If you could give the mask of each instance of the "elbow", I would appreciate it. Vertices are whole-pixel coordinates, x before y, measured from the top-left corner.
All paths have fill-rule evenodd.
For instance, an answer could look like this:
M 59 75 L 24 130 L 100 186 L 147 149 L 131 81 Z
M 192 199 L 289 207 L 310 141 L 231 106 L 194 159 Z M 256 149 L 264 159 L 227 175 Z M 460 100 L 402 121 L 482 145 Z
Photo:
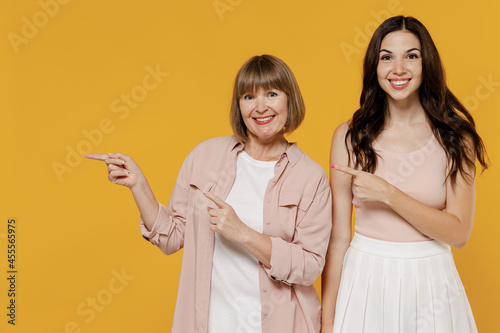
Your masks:
M 162 245 L 157 245 L 162 252 L 166 255 L 170 255 L 175 253 L 181 249 L 182 247 L 182 245 L 174 246 L 168 246 L 165 244 L 160 244 Z
M 448 236 L 452 238 L 448 244 L 452 246 L 457 249 L 463 248 L 468 243 L 472 231 L 473 219 L 469 219 L 461 218 L 457 217 L 457 224 L 452 228 L 453 232 Z
M 470 232 L 464 232 L 460 234 L 459 234 L 450 245 L 457 249 L 462 249 L 468 242 L 470 238 Z
M 312 285 L 317 278 L 321 275 L 325 262 L 324 252 L 326 252 L 327 243 L 328 239 L 324 239 L 320 246 L 316 244 L 309 246 L 300 245 L 287 242 L 280 238 L 276 237 L 271 237 L 272 244 L 271 251 L 271 265 L 267 269 L 263 264 L 262 267 L 267 273 L 270 278 L 276 281 L 291 285 L 299 285 L 308 286 Z
M 459 243 L 453 244 L 452 246 L 456 249 L 462 249 L 466 244 L 466 242 L 461 242 Z
M 317 278 L 321 276 L 325 264 L 325 260 L 324 257 L 317 257 L 319 258 L 314 258 L 310 264 L 311 265 L 306 265 L 306 269 L 309 271 L 304 276 L 304 278 L 301 284 L 307 286 L 308 286 L 312 285 Z
M 457 249 L 462 249 L 467 243 L 469 239 L 469 237 L 464 237 L 461 239 L 457 240 L 452 244 L 450 245 Z
M 310 277 L 310 278 L 305 280 L 304 283 L 301 283 L 305 286 L 309 286 L 313 285 L 313 284 L 316 280 L 318 278 L 321 276 L 321 271 L 319 271 L 318 274 L 315 275 Z
M 310 286 L 313 285 L 314 281 L 322 274 L 318 274 L 316 275 L 312 275 L 301 280 L 299 280 L 295 283 L 291 283 L 294 284 L 306 286 Z

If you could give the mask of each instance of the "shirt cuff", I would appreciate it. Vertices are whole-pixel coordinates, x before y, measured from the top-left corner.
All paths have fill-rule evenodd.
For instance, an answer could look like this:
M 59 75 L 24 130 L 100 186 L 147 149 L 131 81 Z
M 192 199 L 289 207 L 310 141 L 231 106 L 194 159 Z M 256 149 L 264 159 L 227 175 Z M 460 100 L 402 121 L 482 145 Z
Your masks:
M 158 245 L 159 241 L 160 234 L 169 234 L 165 223 L 164 223 L 166 216 L 168 221 L 169 214 L 165 212 L 168 210 L 165 206 L 158 202 L 159 208 L 157 216 L 152 227 L 150 232 L 146 227 L 142 217 L 140 220 L 140 228 L 143 238 L 149 241 L 154 245 Z
M 271 279 L 290 285 L 290 283 L 286 282 L 289 276 L 291 269 L 291 244 L 287 242 L 280 238 L 274 237 L 270 237 L 272 242 L 271 257 L 271 267 L 269 268 L 264 267 L 265 271 Z

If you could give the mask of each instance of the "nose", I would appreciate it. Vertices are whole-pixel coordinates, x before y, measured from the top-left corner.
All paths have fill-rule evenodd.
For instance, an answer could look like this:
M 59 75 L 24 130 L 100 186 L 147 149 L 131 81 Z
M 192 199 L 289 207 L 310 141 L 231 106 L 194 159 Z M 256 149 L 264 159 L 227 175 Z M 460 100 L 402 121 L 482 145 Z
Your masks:
M 268 108 L 266 100 L 267 99 L 263 96 L 257 96 L 256 101 L 256 110 L 260 112 L 263 112 L 267 110 Z
M 406 64 L 405 64 L 404 60 L 396 60 L 394 64 L 393 73 L 398 75 L 405 74 L 407 70 L 406 68 Z

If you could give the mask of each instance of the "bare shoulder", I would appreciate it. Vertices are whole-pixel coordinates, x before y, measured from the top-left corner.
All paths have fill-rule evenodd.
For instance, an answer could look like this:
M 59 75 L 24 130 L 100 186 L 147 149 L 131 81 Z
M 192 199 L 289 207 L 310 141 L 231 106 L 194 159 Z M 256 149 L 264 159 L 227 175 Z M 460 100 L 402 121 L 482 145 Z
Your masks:
M 346 134 L 349 128 L 349 122 L 344 122 L 339 125 L 338 125 L 333 134 L 332 141 L 332 145 L 333 143 L 334 142 L 339 142 L 337 141 L 345 142 L 345 140 Z
M 349 122 L 342 122 L 336 129 L 333 134 L 330 155 L 330 163 L 333 165 L 350 166 L 349 160 L 351 160 L 350 153 L 351 146 L 349 140 L 346 147 L 346 138 L 349 127 Z M 345 204 L 346 209 L 350 211 L 348 207 L 350 207 L 352 199 L 352 177 L 348 175 L 334 170 L 335 169 L 330 168 L 330 181 L 332 192 L 341 194 L 334 197 L 334 201 L 338 206 L 340 202 L 342 206 Z
M 334 132 L 332 137 L 331 150 L 331 161 L 339 163 L 340 162 L 344 163 L 348 161 L 348 152 L 346 146 L 346 138 L 347 132 L 349 128 L 349 122 L 343 122 L 336 128 Z M 351 147 L 350 142 L 347 142 L 349 148 Z

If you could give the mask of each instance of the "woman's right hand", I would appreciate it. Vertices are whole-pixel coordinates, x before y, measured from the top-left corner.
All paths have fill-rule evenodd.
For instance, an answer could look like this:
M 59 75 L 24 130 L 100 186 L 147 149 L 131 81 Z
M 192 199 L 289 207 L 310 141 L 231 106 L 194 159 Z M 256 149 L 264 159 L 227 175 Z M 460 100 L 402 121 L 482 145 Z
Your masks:
M 107 155 L 90 153 L 83 156 L 86 158 L 102 161 L 106 163 L 108 170 L 108 179 L 112 182 L 119 185 L 125 186 L 131 189 L 139 184 L 144 179 L 144 175 L 136 162 L 131 157 L 121 153 L 111 153 Z

